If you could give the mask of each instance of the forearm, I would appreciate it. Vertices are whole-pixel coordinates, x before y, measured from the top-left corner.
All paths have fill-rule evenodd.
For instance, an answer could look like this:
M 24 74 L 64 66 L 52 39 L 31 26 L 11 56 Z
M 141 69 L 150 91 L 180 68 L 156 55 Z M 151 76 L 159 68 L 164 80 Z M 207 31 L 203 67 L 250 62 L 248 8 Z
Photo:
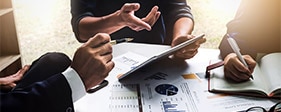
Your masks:
M 190 35 L 192 32 L 194 27 L 194 23 L 193 23 L 192 19 L 185 17 L 183 17 L 179 19 L 175 22 L 173 30 L 173 41 L 176 37 L 177 38 L 181 36 L 183 36 Z
M 119 30 L 124 27 L 125 27 L 125 23 L 124 23 L 119 15 L 121 14 L 119 13 L 121 12 L 117 11 L 116 12 L 109 15 L 108 15 L 101 17 L 91 17 L 89 16 L 82 19 L 81 20 L 79 23 L 78 30 L 79 28 L 79 36 L 80 40 L 85 41 L 86 41 L 93 36 L 98 33 L 106 33 L 110 34 L 115 32 Z

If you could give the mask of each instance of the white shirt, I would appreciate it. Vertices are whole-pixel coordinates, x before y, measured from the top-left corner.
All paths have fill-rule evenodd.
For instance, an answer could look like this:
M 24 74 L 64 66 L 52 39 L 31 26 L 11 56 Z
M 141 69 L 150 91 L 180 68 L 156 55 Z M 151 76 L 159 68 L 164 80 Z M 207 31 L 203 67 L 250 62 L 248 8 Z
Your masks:
M 73 68 L 70 67 L 62 73 L 64 75 L 68 82 L 70 86 L 72 92 L 72 96 L 73 102 L 77 101 L 77 100 L 86 95 L 86 90 L 84 85 L 78 74 Z

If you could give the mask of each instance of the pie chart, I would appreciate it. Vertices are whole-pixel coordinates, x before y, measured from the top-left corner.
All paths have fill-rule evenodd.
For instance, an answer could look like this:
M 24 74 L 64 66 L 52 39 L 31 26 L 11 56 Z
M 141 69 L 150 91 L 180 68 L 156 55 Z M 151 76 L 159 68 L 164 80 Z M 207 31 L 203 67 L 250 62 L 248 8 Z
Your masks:
M 178 88 L 176 86 L 169 84 L 161 84 L 155 87 L 155 91 L 160 94 L 163 95 L 169 96 L 176 95 L 178 91 Z

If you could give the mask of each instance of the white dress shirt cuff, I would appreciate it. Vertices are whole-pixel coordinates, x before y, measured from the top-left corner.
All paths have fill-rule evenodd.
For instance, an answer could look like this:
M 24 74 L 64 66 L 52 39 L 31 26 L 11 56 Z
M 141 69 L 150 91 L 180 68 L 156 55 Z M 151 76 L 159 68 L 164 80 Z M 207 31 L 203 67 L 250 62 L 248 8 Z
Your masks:
M 67 67 L 69 68 L 62 73 L 64 75 L 68 82 L 70 86 L 72 92 L 72 96 L 73 102 L 77 101 L 77 100 L 86 95 L 86 90 L 82 81 L 80 78 L 80 76 L 78 74 L 73 68 L 69 67 Z

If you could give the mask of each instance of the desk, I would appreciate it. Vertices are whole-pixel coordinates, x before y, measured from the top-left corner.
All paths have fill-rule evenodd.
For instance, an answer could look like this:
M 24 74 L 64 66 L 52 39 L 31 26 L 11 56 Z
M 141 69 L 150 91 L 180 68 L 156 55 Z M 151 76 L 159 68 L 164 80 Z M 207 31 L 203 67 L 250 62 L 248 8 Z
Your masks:
M 206 66 L 209 65 L 210 60 L 219 60 L 219 50 L 215 49 L 208 49 L 200 48 L 198 53 L 194 58 L 183 61 L 174 61 L 169 59 L 165 59 L 158 62 L 152 64 L 144 68 L 139 72 L 132 74 L 133 77 L 120 81 L 115 77 L 119 74 L 110 73 L 106 79 L 109 81 L 109 85 L 102 89 L 92 94 L 88 94 L 76 102 L 74 104 L 76 112 L 109 112 L 126 111 L 137 112 L 135 111 L 144 112 L 151 111 L 159 109 L 157 112 L 168 112 L 162 108 L 168 108 L 173 109 L 178 105 L 179 109 L 172 111 L 175 112 L 179 111 L 184 112 L 190 111 L 194 112 L 199 111 L 204 111 L 203 107 L 209 111 L 212 109 L 218 109 L 214 112 L 223 111 L 228 111 L 235 107 L 226 107 L 229 109 L 215 108 L 211 106 L 216 105 L 221 105 L 222 102 L 217 100 L 208 100 L 206 99 L 210 93 L 206 91 L 207 87 L 207 83 L 203 78 Z M 169 46 L 159 45 L 144 44 L 130 43 L 121 43 L 113 46 L 113 56 L 117 57 L 129 51 L 142 55 L 146 57 L 150 57 L 154 54 L 159 53 L 169 48 Z M 158 87 L 164 86 L 160 84 L 167 84 L 165 83 L 174 84 L 178 87 L 176 91 L 170 91 L 169 95 L 163 95 L 155 93 L 154 85 Z M 274 101 L 263 99 L 258 99 L 259 101 L 255 102 L 250 105 L 244 105 L 244 107 L 239 104 L 243 109 L 249 106 L 254 105 L 259 105 L 268 107 L 274 104 Z M 167 76 L 163 77 L 169 80 L 150 80 L 151 74 L 160 73 L 156 71 L 162 71 L 160 72 Z M 249 101 L 257 100 L 245 97 L 237 97 L 235 96 L 230 98 L 228 97 L 223 99 L 224 101 L 228 100 L 237 99 L 236 102 L 243 101 Z M 195 74 L 193 73 L 198 73 L 194 75 L 199 77 L 201 83 L 197 83 L 198 79 L 194 80 L 189 80 L 185 81 L 182 77 L 184 75 Z M 179 102 L 183 105 L 169 104 L 170 107 L 164 107 L 165 103 L 169 100 L 173 100 L 173 102 Z M 179 98 L 172 94 L 177 91 L 177 95 L 181 95 Z M 125 93 L 129 97 L 124 97 Z M 119 88 L 126 89 L 124 91 Z M 185 83 L 179 83 L 183 81 Z M 143 89 L 145 88 L 149 88 L 151 89 Z M 170 101 L 167 103 L 171 103 Z M 120 85 L 122 86 L 115 86 Z

